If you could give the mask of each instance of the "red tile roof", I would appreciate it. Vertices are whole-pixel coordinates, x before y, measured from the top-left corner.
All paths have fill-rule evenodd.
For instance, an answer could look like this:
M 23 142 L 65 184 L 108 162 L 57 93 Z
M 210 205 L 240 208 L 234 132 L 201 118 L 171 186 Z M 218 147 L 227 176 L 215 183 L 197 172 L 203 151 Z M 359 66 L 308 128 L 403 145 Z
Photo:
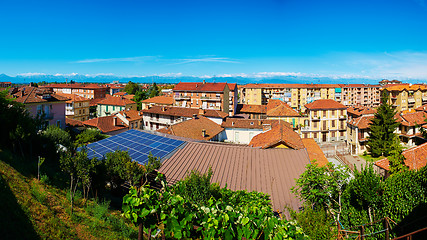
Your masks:
M 427 112 L 427 104 L 425 104 L 417 108 L 414 109 L 417 111 L 423 111 Z
M 101 105 L 106 105 L 121 106 L 125 106 L 131 104 L 135 104 L 137 103 L 133 101 L 122 97 L 116 97 L 109 95 L 105 95 L 107 96 L 96 104 Z
M 300 149 L 305 148 L 300 136 L 287 124 L 283 121 L 277 120 L 271 124 L 271 129 L 265 132 L 259 134 L 253 137 L 249 144 L 250 146 L 254 147 L 269 148 L 273 148 L 281 144 L 285 145 L 290 148 L 295 149 Z
M 387 86 L 385 89 L 388 91 L 404 91 L 402 90 L 413 91 L 421 90 L 423 91 L 427 90 L 427 86 L 423 84 L 394 84 L 390 86 Z
M 243 104 L 239 104 L 239 112 L 242 113 L 253 113 L 262 114 L 266 114 L 267 110 L 267 106 L 265 105 L 255 105 Z
M 298 112 L 290 107 L 289 105 L 284 102 L 280 100 L 270 100 L 267 105 L 267 116 L 270 117 L 298 117 L 300 116 Z
M 424 112 L 419 111 L 417 112 L 402 114 L 398 114 L 394 116 L 397 117 L 397 122 L 400 122 L 402 125 L 407 126 L 414 126 L 422 124 L 425 124 L 425 121 L 423 121 L 427 118 L 427 114 Z
M 197 116 L 199 117 L 195 118 L 158 130 L 158 132 L 165 133 L 177 136 L 199 140 L 210 140 L 225 130 L 222 127 L 211 120 L 207 118 L 202 116 Z M 205 130 L 206 135 L 203 135 L 203 130 Z
M 173 105 L 174 101 L 173 97 L 161 96 L 158 96 L 151 98 L 140 101 L 143 103 L 152 103 L 160 105 Z
M 202 115 L 206 117 L 219 118 L 224 118 L 228 116 L 228 114 L 218 110 L 214 110 L 206 109 L 204 110 L 192 108 L 175 107 L 169 106 L 151 106 L 150 108 L 141 110 L 141 111 L 145 113 L 149 113 L 165 115 L 171 116 L 186 117 L 193 117 L 194 114 L 198 115 Z
M 113 96 L 124 96 L 128 94 L 125 92 L 116 92 L 118 93 L 114 93 Z
M 123 110 L 125 111 L 121 111 L 117 113 L 116 114 L 120 113 L 122 116 L 126 116 L 126 119 L 132 122 L 133 121 L 139 120 L 143 118 L 142 114 L 140 114 L 140 112 L 136 110 Z
M 76 120 L 70 118 L 66 118 L 66 125 L 78 127 L 83 127 L 84 125 L 82 121 Z
M 360 116 L 365 115 L 369 115 L 374 114 L 378 111 L 376 109 L 368 107 L 362 106 L 352 106 L 354 107 L 350 107 L 347 109 L 347 113 L 350 115 Z
M 105 99 L 105 97 L 103 98 L 96 98 L 90 99 L 90 104 L 88 104 L 92 107 L 93 106 L 97 106 L 99 102 L 100 102 Z
M 180 82 L 174 87 L 173 91 L 185 91 L 204 92 L 223 92 L 225 88 L 227 85 L 227 83 L 213 83 L 205 82 L 207 83 L 197 82 Z
M 371 115 L 369 116 L 362 116 L 357 118 L 353 118 L 353 119 L 348 121 L 349 124 L 358 127 L 360 129 L 368 129 L 371 123 L 371 120 L 375 118 L 375 116 Z
M 74 94 L 65 94 L 61 92 L 57 92 L 56 94 L 67 98 L 70 99 L 66 101 L 67 103 L 78 102 L 90 101 L 90 99 Z
M 222 187 L 226 186 L 232 190 L 236 190 L 259 191 L 270 195 L 271 200 L 274 210 L 283 211 L 286 205 L 297 211 L 301 204 L 297 197 L 291 192 L 291 188 L 295 185 L 295 180 L 305 171 L 305 167 L 309 162 L 308 154 L 305 149 L 298 150 L 286 149 L 264 149 L 245 147 L 228 144 L 204 143 L 191 142 L 186 144 L 184 148 L 180 149 L 171 157 L 163 162 L 159 172 L 164 173 L 168 182 L 172 184 L 179 180 L 183 179 L 191 170 L 196 170 L 202 173 L 206 173 L 211 166 L 213 173 L 211 182 L 216 182 Z
M 21 87 L 17 89 L 13 89 L 10 96 L 14 97 L 16 102 L 19 102 L 25 104 L 34 103 L 55 102 L 64 102 L 68 100 L 68 98 L 58 95 L 49 89 L 25 86 L 26 87 Z
M 236 88 L 237 84 L 235 83 L 228 83 L 229 90 L 231 91 L 235 91 L 235 89 L 238 90 Z
M 303 138 L 302 141 L 304 145 L 307 150 L 311 163 L 313 163 L 314 160 L 316 160 L 316 162 L 320 167 L 324 166 L 328 164 L 328 161 L 326 157 L 321 149 L 315 141 L 314 139 L 310 138 Z
M 334 100 L 330 99 L 320 99 L 313 102 L 307 104 L 304 106 L 308 109 L 346 109 L 347 107 L 340 103 Z
M 415 169 L 419 169 L 423 167 L 427 164 L 427 143 L 425 143 L 418 146 L 403 151 L 403 153 L 402 153 L 405 158 L 405 165 L 409 167 L 409 169 L 413 170 Z M 389 162 L 387 158 L 385 158 L 375 162 L 375 166 L 376 165 L 381 168 L 386 170 L 390 170 Z
M 340 84 L 338 85 L 342 88 L 380 88 L 380 85 L 363 84 Z
M 101 132 L 106 133 L 110 132 L 125 129 L 129 127 L 124 123 L 117 117 L 113 115 L 110 116 L 100 117 L 84 121 L 82 123 L 87 126 L 97 127 Z M 117 121 L 117 124 L 114 124 L 115 121 Z

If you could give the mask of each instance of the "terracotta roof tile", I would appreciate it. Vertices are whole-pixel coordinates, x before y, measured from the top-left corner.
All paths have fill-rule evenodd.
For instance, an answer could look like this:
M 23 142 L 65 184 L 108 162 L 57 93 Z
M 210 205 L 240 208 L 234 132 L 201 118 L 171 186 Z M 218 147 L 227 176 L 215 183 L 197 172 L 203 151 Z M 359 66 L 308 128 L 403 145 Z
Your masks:
M 425 143 L 418 146 L 403 151 L 403 153 L 402 153 L 405 158 L 405 165 L 409 167 L 409 169 L 413 170 L 415 169 L 419 169 L 427 165 L 427 143 Z M 381 168 L 388 170 L 390 170 L 389 162 L 387 158 L 385 158 L 375 162 L 375 165 L 379 166 Z
M 123 117 L 124 116 L 126 115 L 126 119 L 130 121 L 133 121 L 138 120 L 143 118 L 142 114 L 140 114 L 140 112 L 136 110 L 123 110 L 125 111 L 121 111 L 117 113 L 116 114 L 120 113 Z
M 197 116 L 199 117 L 195 118 L 158 130 L 158 132 L 165 133 L 181 137 L 190 138 L 200 140 L 210 140 L 225 130 L 222 127 L 211 120 L 207 118 L 202 116 Z M 205 136 L 202 135 L 204 129 L 206 132 Z
M 427 86 L 423 84 L 393 84 L 393 85 L 385 87 L 386 90 L 389 91 L 404 91 L 402 90 L 413 91 L 421 90 L 423 91 L 427 90 Z
M 316 162 L 320 167 L 324 166 L 328 164 L 328 161 L 326 157 L 321 149 L 315 141 L 314 139 L 310 138 L 303 138 L 302 141 L 305 147 L 306 148 L 311 162 L 313 163 L 314 160 L 316 160 Z
M 90 99 L 90 104 L 88 105 L 93 106 L 97 106 L 99 102 L 100 102 L 105 99 L 105 97 L 103 98 L 96 98 Z
M 254 147 L 269 148 L 274 147 L 281 144 L 285 145 L 290 148 L 295 149 L 301 149 L 305 147 L 299 135 L 283 121 L 277 120 L 271 126 L 271 130 L 261 133 L 253 137 L 249 144 L 250 146 Z
M 96 104 L 101 105 L 106 105 L 121 106 L 125 106 L 130 104 L 134 104 L 137 103 L 133 101 L 125 98 L 120 97 L 116 97 L 109 95 L 105 95 L 107 96 Z
M 16 102 L 19 102 L 25 104 L 33 103 L 54 102 L 66 101 L 69 99 L 68 98 L 58 95 L 49 89 L 25 86 L 14 90 L 12 95 L 10 96 L 14 97 Z
M 116 92 L 118 93 L 114 93 L 113 96 L 124 96 L 128 94 L 125 92 Z
M 270 100 L 267 105 L 267 116 L 272 117 L 298 117 L 300 116 L 298 112 L 290 107 L 289 105 L 284 102 L 280 100 Z
M 78 127 L 83 127 L 84 125 L 82 121 L 76 120 L 70 118 L 66 118 L 66 125 Z
M 358 116 L 375 114 L 378 111 L 374 108 L 373 108 L 362 106 L 352 106 L 354 107 L 350 107 L 347 109 L 347 113 L 350 115 L 353 115 Z
M 171 116 L 189 117 L 193 117 L 194 114 L 198 115 L 202 115 L 207 117 L 220 118 L 224 118 L 228 116 L 228 114 L 218 110 L 214 110 L 206 109 L 204 110 L 192 108 L 175 107 L 169 106 L 151 106 L 150 108 L 141 110 L 142 112 L 149 113 L 166 115 Z
M 265 105 L 255 105 L 243 104 L 239 104 L 238 108 L 239 113 L 249 113 L 266 114 L 267 112 L 267 106 Z
M 174 101 L 173 97 L 161 96 L 157 96 L 152 98 L 146 99 L 140 102 L 147 103 L 152 103 L 160 105 L 173 105 Z
M 375 118 L 375 116 L 371 115 L 367 116 L 362 116 L 357 118 L 353 118 L 353 119 L 348 121 L 349 124 L 358 127 L 360 129 L 368 129 L 371 123 L 371 120 Z
M 68 103 L 77 102 L 90 101 L 90 99 L 74 94 L 66 94 L 59 92 L 55 94 L 68 98 L 69 100 L 65 101 Z
M 113 115 L 110 116 L 100 117 L 84 121 L 82 123 L 87 126 L 97 127 L 101 132 L 106 133 L 119 130 L 128 128 L 128 126 L 124 123 L 117 117 Z M 115 119 L 117 120 L 117 124 L 114 124 Z
M 330 99 L 320 99 L 313 102 L 307 104 L 304 106 L 308 109 L 346 109 L 347 107 L 340 103 L 334 100 Z
M 223 92 L 225 88 L 227 85 L 227 83 L 212 83 L 208 82 L 204 83 L 200 82 L 181 82 L 174 86 L 173 92 L 174 91 L 188 91 L 207 92 Z
M 400 122 L 402 125 L 407 126 L 415 126 L 418 124 L 423 124 L 426 122 L 424 121 L 427 117 L 427 114 L 424 112 L 419 111 L 417 112 L 402 114 L 397 115 L 397 122 Z

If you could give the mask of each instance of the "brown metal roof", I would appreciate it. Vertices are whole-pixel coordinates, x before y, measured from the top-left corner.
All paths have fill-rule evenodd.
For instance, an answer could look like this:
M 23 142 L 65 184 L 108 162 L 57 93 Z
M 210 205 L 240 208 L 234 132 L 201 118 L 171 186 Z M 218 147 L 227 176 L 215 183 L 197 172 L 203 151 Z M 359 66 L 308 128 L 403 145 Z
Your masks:
M 162 166 L 159 171 L 165 174 L 168 182 L 172 184 L 179 180 L 183 179 L 191 170 L 197 170 L 205 174 L 211 166 L 213 173 L 212 182 L 218 182 L 222 188 L 227 184 L 228 188 L 234 190 L 243 190 L 264 192 L 270 195 L 273 206 L 273 210 L 283 211 L 286 204 L 296 210 L 301 206 L 300 201 L 291 193 L 291 189 L 295 184 L 295 179 L 299 177 L 304 171 L 306 165 L 310 163 L 306 149 L 295 150 L 287 149 L 263 149 L 211 143 L 204 143 L 190 142 L 184 148 L 180 149 L 171 157 L 163 162 Z

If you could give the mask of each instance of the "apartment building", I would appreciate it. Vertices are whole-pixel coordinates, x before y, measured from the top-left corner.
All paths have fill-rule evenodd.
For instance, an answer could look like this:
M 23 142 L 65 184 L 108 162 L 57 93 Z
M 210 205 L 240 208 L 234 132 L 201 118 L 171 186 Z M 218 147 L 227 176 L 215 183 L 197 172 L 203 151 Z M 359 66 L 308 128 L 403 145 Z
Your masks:
M 0 88 L 4 88 L 11 87 L 12 83 L 10 82 L 0 82 Z
M 392 105 L 398 112 L 403 111 L 414 110 L 422 105 L 427 103 L 427 86 L 423 84 L 398 84 L 394 85 L 390 85 L 386 86 L 383 90 L 388 94 L 388 103 Z
M 109 89 L 109 87 L 101 85 L 95 84 L 88 84 L 75 83 L 71 84 L 50 84 L 43 86 L 40 87 L 45 88 L 50 88 L 55 92 L 61 92 L 67 94 L 75 94 L 82 97 L 91 99 L 104 98 Z
M 401 143 L 405 144 L 406 146 L 411 147 L 418 145 L 427 141 L 422 136 L 418 127 L 426 124 L 425 119 L 427 119 L 427 113 L 423 111 L 416 111 L 418 112 L 403 113 L 401 112 L 395 116 L 396 120 L 400 123 L 399 127 L 396 130 L 396 132 L 399 136 Z
M 347 127 L 347 145 L 350 146 L 350 150 L 351 154 L 361 154 L 365 151 L 367 151 L 366 144 L 368 140 L 370 129 L 369 129 L 371 121 L 374 117 L 376 110 L 372 108 L 368 107 L 360 106 L 352 107 L 347 109 L 348 116 Z
M 143 117 L 144 129 L 151 130 L 156 130 L 170 126 L 191 119 L 195 116 L 203 116 L 207 118 L 220 125 L 223 121 L 228 115 L 227 113 L 218 110 L 204 109 L 187 108 L 179 107 L 157 106 L 149 106 L 145 109 L 141 110 Z
M 174 100 L 172 96 L 157 96 L 147 99 L 141 101 L 142 107 L 142 109 L 145 109 L 149 107 L 147 106 L 173 106 L 174 102 Z
M 346 141 L 346 131 L 347 111 L 347 107 L 340 103 L 334 100 L 330 99 L 320 99 L 305 105 L 307 118 L 301 128 L 301 134 L 303 138 L 313 138 L 317 142 Z
M 105 84 L 105 86 L 109 89 L 108 93 L 111 95 L 113 95 L 124 90 L 125 86 L 125 84 L 120 84 L 116 83 L 114 84 Z
M 90 99 L 79 96 L 75 94 L 66 94 L 59 92 L 57 94 L 64 97 L 69 98 L 66 102 L 65 111 L 66 117 L 75 120 L 81 121 L 85 121 L 89 119 L 89 115 L 90 111 L 89 112 Z
M 25 105 L 25 106 L 33 117 L 40 116 L 47 124 L 51 125 L 55 125 L 61 128 L 65 128 L 65 106 L 67 98 L 56 94 L 49 89 L 40 88 L 29 86 L 24 86 L 26 87 L 15 88 L 10 91 L 10 95 L 14 98 L 14 101 L 19 102 Z
M 340 84 L 341 90 L 341 94 L 340 98 L 334 99 L 346 106 L 363 106 L 374 107 L 380 105 L 381 85 L 357 84 Z
M 294 109 L 304 112 L 305 110 L 305 104 L 321 99 L 330 99 L 335 100 L 336 98 L 341 96 L 340 91 L 340 86 L 337 84 L 248 84 L 243 86 L 241 92 L 243 94 L 242 101 L 246 104 L 261 105 L 267 104 L 270 99 L 277 99 L 286 102 Z
M 201 109 L 219 110 L 229 114 L 230 110 L 230 93 L 229 84 L 225 83 L 209 83 L 204 81 L 202 82 L 191 83 L 189 82 L 181 82 L 176 85 L 173 90 L 174 106 Z M 232 109 L 233 115 L 235 110 L 236 109 Z M 234 102 L 232 105 L 234 106 Z
M 129 110 L 137 110 L 137 103 L 131 100 L 127 99 L 123 97 L 115 97 L 110 95 L 106 95 L 105 98 L 98 102 L 97 103 L 97 108 L 96 112 L 98 117 L 102 117 L 112 115 L 120 111 Z

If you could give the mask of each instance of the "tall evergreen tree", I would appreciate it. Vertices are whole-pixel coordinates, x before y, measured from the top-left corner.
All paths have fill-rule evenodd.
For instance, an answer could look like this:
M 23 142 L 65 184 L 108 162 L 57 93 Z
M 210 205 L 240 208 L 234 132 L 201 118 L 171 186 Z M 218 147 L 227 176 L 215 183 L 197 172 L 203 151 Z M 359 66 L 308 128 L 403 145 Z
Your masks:
M 384 156 L 388 156 L 393 148 L 393 146 L 397 137 L 394 131 L 400 125 L 394 118 L 396 112 L 388 102 L 388 94 L 383 90 L 381 98 L 381 105 L 377 108 L 377 112 L 374 117 L 371 121 L 370 130 L 370 135 L 367 143 L 369 151 L 372 157 Z

